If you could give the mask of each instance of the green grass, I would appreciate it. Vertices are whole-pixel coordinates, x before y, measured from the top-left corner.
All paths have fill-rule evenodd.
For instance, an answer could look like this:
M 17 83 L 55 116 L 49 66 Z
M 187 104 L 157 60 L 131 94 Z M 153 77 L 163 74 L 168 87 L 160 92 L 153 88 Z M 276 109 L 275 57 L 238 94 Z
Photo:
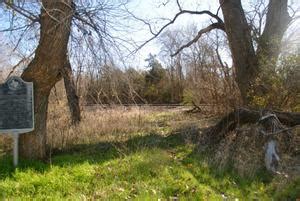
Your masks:
M 12 165 L 12 156 L 0 154 L 0 199 L 19 200 L 27 200 L 31 199 L 40 200 L 83 200 L 87 199 L 98 200 L 171 200 L 175 198 L 182 200 L 229 200 L 294 200 L 300 196 L 300 179 L 283 186 L 277 185 L 281 181 L 269 175 L 263 170 L 258 172 L 254 178 L 241 178 L 229 167 L 221 171 L 209 163 L 209 155 L 200 154 L 196 150 L 196 131 L 191 127 L 180 126 L 177 130 L 173 131 L 174 125 L 178 125 L 183 118 L 167 112 L 149 116 L 147 120 L 154 125 L 152 134 L 143 133 L 139 135 L 133 134 L 129 139 L 113 143 L 105 142 L 94 144 L 84 144 L 71 147 L 67 150 L 55 152 L 47 163 L 36 161 L 21 160 L 18 168 L 14 169 Z
M 11 157 L 7 156 L 2 157 L 0 167 L 0 198 L 17 199 L 30 199 L 34 198 L 38 200 L 48 199 L 57 200 L 61 199 L 78 200 L 88 199 L 119 200 L 129 199 L 134 200 L 165 200 L 178 197 L 182 200 L 222 200 L 226 197 L 233 201 L 236 197 L 240 200 L 270 200 L 274 197 L 280 200 L 287 198 L 297 198 L 299 187 L 299 181 L 288 186 L 279 192 L 275 192 L 275 187 L 271 185 L 272 179 L 266 179 L 266 175 L 250 179 L 242 179 L 229 170 L 220 172 L 206 162 L 204 158 L 194 151 L 195 145 L 184 143 L 183 135 L 175 134 L 164 138 L 158 135 L 152 135 L 133 138 L 122 144 L 101 143 L 92 145 L 80 145 L 62 153 L 58 153 L 51 158 L 51 164 L 33 161 L 21 161 L 19 167 L 13 170 Z

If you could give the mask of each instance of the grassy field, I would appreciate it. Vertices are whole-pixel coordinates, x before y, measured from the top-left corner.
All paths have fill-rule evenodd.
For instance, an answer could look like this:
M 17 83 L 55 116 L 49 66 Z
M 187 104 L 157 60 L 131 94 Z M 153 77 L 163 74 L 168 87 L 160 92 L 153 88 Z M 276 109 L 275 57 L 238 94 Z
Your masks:
M 61 129 L 57 126 L 49 130 L 50 134 L 49 140 L 52 144 L 51 155 L 48 162 L 26 161 L 22 160 L 18 169 L 13 169 L 11 156 L 7 154 L 2 155 L 0 159 L 0 199 L 33 199 L 42 200 L 46 199 L 57 200 L 65 199 L 74 200 L 98 199 L 103 200 L 211 200 L 273 200 L 295 200 L 300 193 L 300 181 L 296 180 L 286 185 L 280 185 L 280 179 L 271 177 L 263 171 L 258 172 L 255 177 L 247 178 L 239 177 L 231 168 L 221 171 L 208 162 L 209 156 L 197 152 L 197 135 L 201 132 L 201 128 L 210 125 L 209 120 L 182 114 L 182 111 L 172 110 L 143 111 L 131 110 L 132 111 L 115 112 L 113 116 L 107 116 L 112 112 L 102 111 L 86 111 L 82 125 L 78 129 L 65 130 L 54 140 L 55 129 Z M 104 121 L 110 121 L 110 126 L 102 124 L 102 128 L 94 119 L 94 124 L 89 123 L 93 116 L 96 121 L 99 117 Z M 119 119 L 122 112 L 127 114 Z M 50 121 L 50 125 L 55 123 Z

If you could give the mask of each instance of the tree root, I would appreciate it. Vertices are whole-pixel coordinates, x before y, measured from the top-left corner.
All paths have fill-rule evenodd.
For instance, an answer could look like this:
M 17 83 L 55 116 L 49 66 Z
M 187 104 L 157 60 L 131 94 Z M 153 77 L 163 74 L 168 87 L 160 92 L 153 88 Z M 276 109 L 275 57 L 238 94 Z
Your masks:
M 240 108 L 235 110 L 224 117 L 214 126 L 210 128 L 204 133 L 206 138 L 206 143 L 210 146 L 219 145 L 222 140 L 226 138 L 226 137 L 230 131 L 237 130 L 241 126 L 247 124 L 252 124 L 258 126 L 258 130 L 262 137 L 261 140 L 265 141 L 265 165 L 268 170 L 274 173 L 278 171 L 280 164 L 280 160 L 278 152 L 277 143 L 277 135 L 283 133 L 284 141 L 286 143 L 285 147 L 290 147 L 293 138 L 292 134 L 286 126 L 292 127 L 300 124 L 300 113 L 281 112 L 275 111 L 260 111 L 252 110 L 244 108 Z
M 224 117 L 214 126 L 208 129 L 207 131 L 210 136 L 210 143 L 217 144 L 225 137 L 227 133 L 234 130 L 238 127 L 245 124 L 253 124 L 258 123 L 262 116 L 268 112 L 266 111 L 260 111 L 252 110 L 244 108 L 239 108 L 230 113 Z M 275 114 L 281 123 L 285 125 L 286 126 L 292 127 L 293 126 L 300 125 L 300 113 L 284 112 L 272 111 L 271 113 Z

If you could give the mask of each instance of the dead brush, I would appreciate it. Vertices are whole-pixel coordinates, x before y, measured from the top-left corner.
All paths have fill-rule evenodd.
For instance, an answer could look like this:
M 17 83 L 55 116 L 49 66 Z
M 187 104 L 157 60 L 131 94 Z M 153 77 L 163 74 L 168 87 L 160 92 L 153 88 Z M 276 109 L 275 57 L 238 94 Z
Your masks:
M 8 135 L 2 135 L 1 133 L 0 138 L 0 155 L 4 154 L 2 153 L 7 153 L 12 151 L 13 141 L 12 137 Z
M 229 165 L 235 169 L 239 175 L 249 177 L 253 177 L 259 170 L 264 169 L 265 146 L 266 140 L 263 140 L 261 135 L 259 126 L 246 125 L 238 130 L 232 131 L 226 135 L 226 136 L 218 145 L 214 146 L 214 153 L 211 161 L 221 169 Z M 288 146 L 286 143 L 286 136 L 282 135 L 278 135 L 276 138 L 278 143 L 278 147 L 280 155 L 280 160 L 281 164 L 280 171 L 286 175 L 292 176 L 293 175 L 299 174 L 300 163 L 297 151 L 300 149 L 299 144 L 300 135 L 299 130 L 297 127 L 290 131 L 293 133 L 293 138 L 292 142 Z
M 49 109 L 48 124 L 48 139 L 47 141 L 50 148 L 55 149 L 64 149 L 76 144 L 88 144 L 100 142 L 116 142 L 114 141 L 122 142 L 132 137 L 139 136 L 155 132 L 161 129 L 156 120 L 160 118 L 158 114 L 162 111 L 157 111 L 146 108 L 138 107 L 134 107 L 126 108 L 121 106 L 104 109 L 100 107 L 84 107 L 82 113 L 82 120 L 78 126 L 71 126 L 70 123 L 69 112 L 66 103 L 58 103 L 60 104 L 50 105 Z

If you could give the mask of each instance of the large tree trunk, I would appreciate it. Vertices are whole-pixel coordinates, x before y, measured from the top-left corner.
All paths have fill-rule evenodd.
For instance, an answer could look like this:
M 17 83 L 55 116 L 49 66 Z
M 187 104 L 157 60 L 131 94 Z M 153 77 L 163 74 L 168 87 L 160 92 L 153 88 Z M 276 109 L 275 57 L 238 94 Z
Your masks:
M 266 62 L 274 66 L 274 68 L 280 52 L 281 42 L 284 34 L 288 27 L 288 25 L 292 19 L 288 13 L 288 5 L 287 0 L 270 0 L 268 8 L 268 12 L 266 18 L 266 24 L 263 32 L 260 38 L 259 38 L 257 54 L 259 60 L 262 67 L 266 64 Z
M 46 152 L 46 126 L 48 102 L 49 95 L 52 88 L 61 77 L 60 73 L 61 69 L 64 65 L 65 59 L 67 55 L 67 46 L 70 33 L 71 19 L 72 19 L 73 11 L 71 4 L 72 0 L 42 0 L 43 7 L 41 8 L 40 23 L 41 26 L 40 31 L 40 38 L 38 46 L 35 52 L 35 57 L 22 74 L 22 78 L 26 81 L 34 82 L 34 93 L 35 125 L 35 131 L 20 136 L 20 153 L 21 157 L 32 159 L 40 158 L 39 159 L 45 158 Z
M 220 0 L 220 4 L 222 9 L 223 14 L 225 23 L 225 30 L 228 38 L 229 44 L 231 50 L 233 61 L 236 71 L 236 80 L 241 93 L 244 104 L 249 103 L 248 94 L 255 79 L 258 73 L 258 62 L 253 45 L 250 30 L 240 0 Z
M 64 81 L 65 88 L 68 101 L 69 111 L 70 109 L 71 120 L 73 125 L 77 125 L 80 121 L 81 120 L 81 116 L 79 102 L 79 98 L 77 95 L 75 85 L 73 78 L 72 70 L 71 65 L 69 59 L 66 59 L 66 62 L 62 70 L 62 74 Z
M 226 31 L 232 55 L 233 61 L 236 71 L 236 80 L 241 93 L 242 98 L 245 105 L 249 104 L 250 98 L 248 93 L 255 89 L 254 86 L 256 78 L 259 76 L 259 72 L 265 67 L 266 63 L 272 61 L 271 65 L 275 66 L 280 50 L 280 45 L 283 35 L 288 27 L 291 18 L 288 13 L 287 4 L 287 0 L 270 0 L 268 7 L 268 11 L 266 19 L 266 24 L 262 35 L 259 40 L 258 49 L 256 53 L 255 51 L 251 35 L 250 28 L 246 19 L 240 0 L 219 0 L 223 13 L 225 24 L 225 31 Z

